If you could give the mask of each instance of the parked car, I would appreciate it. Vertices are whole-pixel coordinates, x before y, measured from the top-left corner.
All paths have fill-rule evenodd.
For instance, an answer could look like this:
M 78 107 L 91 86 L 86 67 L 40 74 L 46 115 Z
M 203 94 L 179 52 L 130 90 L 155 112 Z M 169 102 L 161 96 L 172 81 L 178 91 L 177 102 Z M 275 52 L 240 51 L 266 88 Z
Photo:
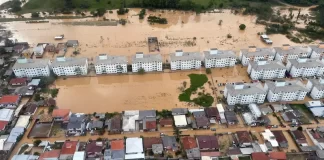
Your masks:
M 272 44 L 273 43 L 271 39 L 270 41 L 270 39 L 267 35 L 263 34 L 264 35 L 260 35 L 260 39 L 267 44 Z
M 211 131 L 216 131 L 216 128 L 211 128 Z

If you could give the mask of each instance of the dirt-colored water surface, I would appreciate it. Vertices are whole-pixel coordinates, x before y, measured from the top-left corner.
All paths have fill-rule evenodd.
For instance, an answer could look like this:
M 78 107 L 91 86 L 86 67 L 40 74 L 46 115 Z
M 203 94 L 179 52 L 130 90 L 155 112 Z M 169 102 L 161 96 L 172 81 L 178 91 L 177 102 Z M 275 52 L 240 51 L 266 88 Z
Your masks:
M 73 39 L 79 40 L 80 44 L 79 48 L 82 53 L 77 56 L 88 57 L 94 57 L 101 53 L 108 53 L 118 55 L 132 55 L 136 52 L 140 51 L 147 53 L 148 51 L 147 38 L 152 36 L 157 37 L 161 44 L 160 53 L 167 54 L 177 49 L 182 49 L 185 51 L 199 51 L 208 50 L 209 48 L 228 49 L 237 51 L 242 48 L 246 48 L 251 45 L 262 47 L 269 46 L 261 42 L 257 34 L 259 32 L 264 32 L 264 26 L 255 24 L 256 16 L 250 16 L 235 15 L 229 10 L 223 10 L 222 13 L 208 13 L 196 15 L 196 13 L 180 11 L 148 11 L 144 20 L 139 20 L 137 15 L 141 9 L 131 9 L 127 15 L 117 16 L 116 11 L 112 14 L 108 13 L 104 16 L 108 19 L 117 19 L 122 18 L 126 19 L 128 23 L 124 26 L 120 25 L 116 26 L 86 26 L 64 25 L 60 22 L 83 21 L 93 21 L 102 20 L 102 18 L 91 18 L 72 20 L 50 20 L 50 23 L 32 24 L 27 24 L 24 22 L 7 22 L 5 26 L 13 31 L 14 37 L 21 41 L 27 41 L 34 46 L 38 43 L 44 42 L 55 43 Z M 280 46 L 283 44 L 294 44 L 283 35 L 269 35 L 273 42 L 273 46 Z M 169 24 L 149 24 L 146 19 L 148 15 L 155 15 L 167 18 Z M 61 41 L 55 41 L 53 37 L 61 34 L 65 34 L 65 39 Z M 238 29 L 240 24 L 244 24 L 247 26 L 244 32 Z M 66 55 L 71 56 L 74 49 L 70 49 Z M 232 38 L 227 38 L 227 34 L 231 34 Z M 52 55 L 44 55 L 47 57 L 52 58 Z

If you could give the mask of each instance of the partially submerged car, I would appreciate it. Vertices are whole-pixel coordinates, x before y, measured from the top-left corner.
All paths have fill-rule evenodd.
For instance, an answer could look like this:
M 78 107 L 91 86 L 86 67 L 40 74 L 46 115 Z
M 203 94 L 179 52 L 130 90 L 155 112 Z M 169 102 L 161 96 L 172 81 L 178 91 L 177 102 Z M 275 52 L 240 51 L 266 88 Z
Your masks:
M 272 44 L 273 42 L 272 41 L 267 35 L 263 34 L 264 35 L 260 35 L 261 40 L 267 44 Z

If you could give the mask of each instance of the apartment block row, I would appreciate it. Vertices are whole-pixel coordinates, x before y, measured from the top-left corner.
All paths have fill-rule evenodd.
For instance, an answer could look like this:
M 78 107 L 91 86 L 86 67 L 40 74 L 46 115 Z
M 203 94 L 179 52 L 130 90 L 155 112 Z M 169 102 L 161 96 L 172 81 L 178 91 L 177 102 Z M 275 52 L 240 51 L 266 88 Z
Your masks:
M 227 100 L 227 105 L 244 104 L 249 104 L 253 103 L 262 104 L 266 99 L 270 102 L 289 101 L 293 101 L 304 100 L 307 93 L 312 91 L 304 85 L 301 81 L 297 80 L 285 81 L 278 80 L 276 81 L 266 81 L 263 87 L 260 82 L 254 83 L 244 83 L 226 84 L 224 92 L 224 96 Z

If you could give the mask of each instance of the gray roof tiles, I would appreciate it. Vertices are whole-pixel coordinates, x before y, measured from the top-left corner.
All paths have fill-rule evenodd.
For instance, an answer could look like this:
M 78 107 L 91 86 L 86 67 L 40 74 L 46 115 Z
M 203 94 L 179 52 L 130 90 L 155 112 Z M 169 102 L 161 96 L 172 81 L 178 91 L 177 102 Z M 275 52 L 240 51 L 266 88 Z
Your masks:
M 67 124 L 67 129 L 80 128 L 81 128 L 83 121 L 84 123 L 85 115 L 79 114 L 73 114 L 75 113 L 71 114 L 68 125 Z
M 276 86 L 276 82 L 270 81 L 266 81 L 265 84 L 267 84 L 269 91 L 270 89 L 273 93 L 286 92 L 291 92 L 300 91 L 298 90 L 303 91 L 308 91 L 308 90 L 302 82 L 295 80 L 291 80 L 293 81 L 285 81 L 285 85 L 283 86 Z
M 310 53 L 311 51 L 311 49 L 307 46 L 289 46 L 289 49 L 285 49 L 282 47 L 274 47 L 275 51 L 276 49 L 277 54 L 281 55 L 282 56 L 287 54 L 291 54 L 295 55 L 297 54 L 299 55 L 301 53 Z
M 69 57 L 65 57 L 65 61 L 58 61 L 56 58 L 52 63 L 52 67 L 56 67 L 63 66 L 61 67 L 76 66 L 84 66 L 86 64 L 87 60 L 88 59 L 83 57 L 79 58 Z
M 235 89 L 235 85 L 231 84 L 228 84 L 225 86 L 228 92 L 228 94 L 233 95 L 231 96 L 242 95 L 247 95 L 262 94 L 266 94 L 266 92 L 262 86 L 261 83 L 245 83 L 242 85 L 244 85 L 243 89 Z
M 108 57 L 105 59 L 101 59 L 100 56 L 106 56 L 104 55 L 100 55 L 96 57 L 95 56 L 94 63 L 96 65 L 105 64 L 109 65 L 114 64 L 127 64 L 127 57 L 125 56 L 121 56 L 105 55 Z
M 217 50 L 217 54 L 211 54 L 211 52 L 209 51 L 204 51 L 205 58 L 207 59 L 211 59 L 216 58 L 216 59 L 227 58 L 236 58 L 236 56 L 234 52 L 230 50 Z
M 182 56 L 176 56 L 176 53 L 170 53 L 170 61 L 179 61 L 177 60 L 181 61 L 196 60 L 202 60 L 201 54 L 198 52 L 183 52 Z
M 321 61 L 317 59 L 307 59 L 306 62 L 299 62 L 299 60 L 297 59 L 290 59 L 288 60 L 292 65 L 293 66 L 297 68 L 301 68 L 303 67 L 308 68 L 312 68 L 320 66 L 320 67 L 324 67 L 324 63 Z
M 277 61 L 267 61 L 266 64 L 262 65 L 258 65 L 260 64 L 257 62 L 250 62 L 251 66 L 252 69 L 253 67 L 253 69 L 258 71 L 265 70 L 283 69 L 287 69 L 286 68 L 282 63 L 283 62 Z
M 136 58 L 136 55 L 133 55 L 132 58 L 132 63 L 139 63 L 137 62 L 147 63 L 156 61 L 157 62 L 161 62 L 163 61 L 162 58 L 161 54 L 143 54 L 143 58 Z
M 29 68 L 43 68 L 49 65 L 50 63 L 51 62 L 47 59 L 27 59 L 27 62 L 25 63 L 19 63 L 19 60 L 16 61 L 16 62 L 12 68 L 13 69 Z
M 249 52 L 249 49 L 241 49 L 242 55 L 246 56 L 244 57 L 259 56 L 264 56 L 268 55 L 275 56 L 275 51 L 274 53 L 273 48 L 256 48 L 256 51 L 254 52 Z
M 315 86 L 318 90 L 322 91 L 320 90 L 324 90 L 324 83 L 322 83 L 321 84 L 320 79 L 309 79 L 309 80 L 312 84 L 314 88 Z
M 323 53 L 324 52 L 324 48 L 320 48 L 319 45 L 310 45 L 309 47 L 317 53 Z

